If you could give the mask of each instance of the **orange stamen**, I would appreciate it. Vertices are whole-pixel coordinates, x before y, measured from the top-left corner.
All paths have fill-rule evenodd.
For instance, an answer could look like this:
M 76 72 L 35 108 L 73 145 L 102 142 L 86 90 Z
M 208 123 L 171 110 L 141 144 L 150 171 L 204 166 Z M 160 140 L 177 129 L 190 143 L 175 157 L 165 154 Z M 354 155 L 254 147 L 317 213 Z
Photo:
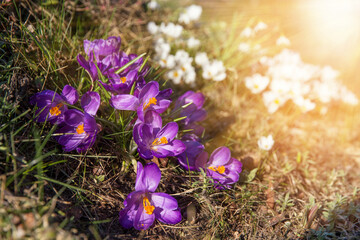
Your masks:
M 151 215 L 155 209 L 155 207 L 150 204 L 152 203 L 150 203 L 148 198 L 146 197 L 143 198 L 143 203 L 144 209 L 147 214 Z
M 52 116 L 53 115 L 57 116 L 61 114 L 61 110 L 60 109 L 63 105 L 64 104 L 60 103 L 58 104 L 54 107 L 51 108 L 49 112 Z
M 161 144 L 167 144 L 168 143 L 168 139 L 167 141 L 166 137 L 161 137 L 160 139 L 158 138 L 155 139 L 152 144 L 154 146 Z
M 151 104 L 156 105 L 157 103 L 157 99 L 155 97 L 151 97 L 153 98 L 150 98 L 148 103 L 146 105 L 144 102 L 143 110 L 145 110 L 149 107 L 150 107 Z
M 127 79 L 125 78 L 127 77 L 122 77 L 119 79 L 123 82 L 121 83 L 125 83 Z
M 219 172 L 217 173 L 223 174 L 225 171 L 225 167 L 223 166 L 218 166 L 217 168 L 212 166 L 208 167 L 208 169 L 214 171 L 215 172 Z
M 78 127 L 76 128 L 76 132 L 79 134 L 81 134 L 85 132 L 84 129 L 84 124 L 82 124 L 78 125 Z

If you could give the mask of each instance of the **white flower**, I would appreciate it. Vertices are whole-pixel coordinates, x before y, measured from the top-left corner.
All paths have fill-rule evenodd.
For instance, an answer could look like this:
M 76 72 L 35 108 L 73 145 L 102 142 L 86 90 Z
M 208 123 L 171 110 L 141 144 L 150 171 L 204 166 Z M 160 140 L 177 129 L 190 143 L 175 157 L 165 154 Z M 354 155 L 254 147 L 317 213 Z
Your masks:
M 280 95 L 279 93 L 271 91 L 268 91 L 263 93 L 263 99 L 264 103 L 267 108 L 268 112 L 271 114 L 277 111 L 279 107 L 280 107 L 287 101 L 288 97 L 285 95 Z
M 270 81 L 268 77 L 260 75 L 260 74 L 257 73 L 253 75 L 253 76 L 245 78 L 245 84 L 248 89 L 254 94 L 260 93 L 261 92 L 266 88 Z
M 198 21 L 202 13 L 202 7 L 198 5 L 192 5 L 186 8 L 184 13 L 180 14 L 178 21 L 181 23 L 188 24 L 193 21 Z
M 225 79 L 226 77 L 226 69 L 224 66 L 222 61 L 215 60 L 206 65 L 203 65 L 203 73 L 202 75 L 204 79 L 211 79 L 215 81 L 221 81 Z
M 148 8 L 153 10 L 159 8 L 159 4 L 154 0 L 151 0 L 147 5 Z
M 244 28 L 240 35 L 243 37 L 247 37 L 248 38 L 253 35 L 253 31 L 250 27 L 246 27 L 245 30 Z
M 283 35 L 279 37 L 276 41 L 276 45 L 281 46 L 289 46 L 290 44 L 290 40 Z
M 156 58 L 161 67 L 171 69 L 175 67 L 175 57 L 173 55 L 163 54 L 162 55 L 158 55 Z
M 159 27 L 152 21 L 148 23 L 147 28 L 148 32 L 153 35 L 156 35 L 154 34 L 158 33 L 159 29 Z
M 194 85 L 196 80 L 196 74 L 195 70 L 191 65 L 190 68 L 187 69 L 184 76 L 184 82 L 187 84 Z
M 209 60 L 207 56 L 206 52 L 198 52 L 195 57 L 195 63 L 198 65 L 203 66 L 209 64 Z
M 176 69 L 169 71 L 168 74 L 167 73 L 168 78 L 172 80 L 174 84 L 180 84 L 182 76 L 184 75 L 184 72 L 180 69 Z
M 257 143 L 258 143 L 259 148 L 263 150 L 269 151 L 272 147 L 274 143 L 274 141 L 272 136 L 271 134 L 266 137 L 264 136 L 260 137 L 260 138 Z
M 162 56 L 167 55 L 168 55 L 171 49 L 170 45 L 166 42 L 165 41 L 163 38 L 159 38 L 156 42 L 155 40 L 155 47 L 154 47 L 157 54 Z
M 160 31 L 164 34 L 168 36 L 176 39 L 176 38 L 180 37 L 181 34 L 183 30 L 183 27 L 180 25 L 175 24 L 171 22 L 166 25 L 165 23 L 161 23 L 160 26 Z
M 300 107 L 300 108 L 303 113 L 313 110 L 316 106 L 316 104 L 312 102 L 311 101 L 310 99 L 306 99 L 300 96 L 298 97 L 293 100 L 296 105 Z
M 254 31 L 257 32 L 267 29 L 267 27 L 268 27 L 266 23 L 262 22 L 260 22 L 254 27 Z
M 188 39 L 187 42 L 187 46 L 190 48 L 195 48 L 199 46 L 200 44 L 200 40 L 196 39 L 193 37 L 192 37 Z
M 246 53 L 250 52 L 250 48 L 251 49 L 249 44 L 247 43 L 240 43 L 238 47 L 238 50 L 242 52 Z
M 193 60 L 194 59 L 190 57 L 188 52 L 187 52 L 183 50 L 178 50 L 175 55 L 175 59 L 176 61 L 179 65 L 183 65 L 189 63 L 191 64 Z

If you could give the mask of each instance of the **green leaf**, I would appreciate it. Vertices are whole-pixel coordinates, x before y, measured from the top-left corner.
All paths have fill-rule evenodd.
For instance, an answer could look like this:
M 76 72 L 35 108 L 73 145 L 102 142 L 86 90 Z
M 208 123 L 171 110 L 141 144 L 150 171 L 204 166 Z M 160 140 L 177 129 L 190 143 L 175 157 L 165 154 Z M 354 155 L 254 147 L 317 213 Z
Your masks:
M 128 67 L 138 60 L 139 59 L 145 55 L 147 54 L 145 53 L 144 53 L 140 55 L 126 64 L 115 72 L 117 74 L 121 73 L 123 71 Z

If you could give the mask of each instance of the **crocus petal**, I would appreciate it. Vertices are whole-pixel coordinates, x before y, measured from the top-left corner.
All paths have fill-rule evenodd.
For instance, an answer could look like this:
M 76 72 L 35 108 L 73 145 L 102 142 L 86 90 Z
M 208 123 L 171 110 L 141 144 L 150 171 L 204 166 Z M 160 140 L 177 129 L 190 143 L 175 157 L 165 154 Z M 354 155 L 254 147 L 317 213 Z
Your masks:
M 168 210 L 174 210 L 178 208 L 178 203 L 176 199 L 168 194 L 159 192 L 161 193 L 151 193 L 151 200 L 155 207 L 158 208 Z
M 178 126 L 176 122 L 171 122 L 167 124 L 156 134 L 156 136 L 157 138 L 166 137 L 167 141 L 169 142 L 173 140 L 176 136 L 178 132 Z
M 96 92 L 91 92 L 89 91 L 83 95 L 81 99 L 81 105 L 85 112 L 93 116 L 95 116 L 97 112 L 100 105 L 100 95 Z
M 141 191 L 134 191 L 136 192 L 131 192 L 124 201 L 124 209 L 120 211 L 119 216 L 119 220 L 121 224 L 124 228 L 129 228 L 133 227 L 133 222 L 138 208 L 141 203 L 141 195 L 144 193 Z
M 155 97 L 158 95 L 159 91 L 159 86 L 158 82 L 152 81 L 148 83 L 142 88 L 142 89 L 139 94 L 139 98 L 141 103 L 143 104 L 147 104 L 148 103 L 150 98 Z
M 135 111 L 139 103 L 138 99 L 135 96 L 127 94 L 120 94 L 122 95 L 118 95 L 111 97 L 110 101 L 110 105 L 116 109 L 121 110 L 130 110 Z
M 138 191 L 147 191 L 154 192 L 158 186 L 159 183 L 161 178 L 161 172 L 159 168 L 156 164 L 151 162 L 151 163 L 146 164 L 144 168 L 140 162 L 138 162 L 137 169 L 137 176 L 135 184 L 135 190 Z
M 144 117 L 144 123 L 147 124 L 151 125 L 154 130 L 154 132 L 158 132 L 162 127 L 162 120 L 160 116 L 157 112 L 153 111 L 147 111 L 147 112 Z
M 206 164 L 208 159 L 208 153 L 204 151 L 205 152 L 202 152 L 198 155 L 196 160 L 195 161 L 195 165 L 197 169 L 203 168 L 204 169 L 206 168 Z
M 176 224 L 180 222 L 182 217 L 181 218 L 181 213 L 179 209 L 178 208 L 178 204 L 176 199 L 169 195 L 165 193 L 152 193 L 151 196 L 152 203 L 154 204 L 155 208 L 154 213 L 157 219 L 164 223 L 169 224 Z
M 211 155 L 208 164 L 211 165 L 217 166 L 226 165 L 230 159 L 231 158 L 231 154 L 230 150 L 226 147 L 220 147 L 216 149 L 215 149 Z
M 156 209 L 155 210 L 156 218 L 160 221 L 167 224 L 176 224 L 180 222 L 182 218 L 181 213 L 179 209 L 173 210 L 164 210 L 158 213 Z
M 172 156 L 176 156 L 184 152 L 186 148 L 186 147 L 182 141 L 178 140 L 174 140 L 168 144 L 163 144 L 156 146 L 153 147 L 153 151 L 152 151 L 154 155 L 155 156 L 159 158 L 169 157 Z
M 77 102 L 79 97 L 78 93 L 76 89 L 69 85 L 65 85 L 62 91 L 62 95 L 66 101 L 68 103 L 72 105 L 76 103 Z
M 74 127 L 78 127 L 77 126 L 83 123 L 84 119 L 84 114 L 78 110 L 74 109 L 69 109 L 71 110 L 67 110 L 64 115 L 64 121 L 65 121 L 67 125 Z
M 242 170 L 242 163 L 238 160 L 234 158 L 231 158 L 231 159 L 226 166 L 226 168 L 233 172 L 235 172 L 239 174 Z
M 76 149 L 77 152 L 80 153 L 86 152 L 87 150 L 93 146 L 96 140 L 96 134 L 89 134 Z
M 155 218 L 155 214 L 148 214 L 146 213 L 142 204 L 138 204 L 140 205 L 136 213 L 133 223 L 134 228 L 138 230 L 145 230 L 149 228 L 154 222 Z
M 83 141 L 87 136 L 86 137 L 86 133 L 78 134 L 76 132 L 74 128 L 75 127 L 67 126 L 67 125 L 57 131 L 57 133 L 62 133 L 65 135 L 61 135 L 58 139 L 58 143 L 62 145 L 63 146 L 63 150 L 67 152 L 76 149 Z
M 158 101 L 157 105 L 152 105 L 151 107 L 159 113 L 161 114 L 162 113 L 166 110 L 167 110 L 171 103 L 171 100 L 163 99 Z
M 201 153 L 204 149 L 204 146 L 200 143 L 197 141 L 184 141 L 183 143 L 185 144 L 186 148 L 186 149 L 183 153 L 178 156 L 178 159 L 179 163 L 184 169 L 193 171 L 197 170 L 195 164 L 196 159 L 197 155 Z

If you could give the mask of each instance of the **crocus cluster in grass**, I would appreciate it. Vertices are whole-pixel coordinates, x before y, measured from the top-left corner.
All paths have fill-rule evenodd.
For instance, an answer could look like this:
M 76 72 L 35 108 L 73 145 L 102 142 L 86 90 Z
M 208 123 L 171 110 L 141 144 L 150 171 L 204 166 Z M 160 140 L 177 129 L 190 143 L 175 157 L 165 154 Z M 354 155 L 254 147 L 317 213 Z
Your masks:
M 210 61 L 205 52 L 200 53 L 202 57 L 199 62 L 198 52 L 197 54 L 196 51 L 201 44 L 200 40 L 191 35 L 191 31 L 187 30 L 187 38 L 182 38 L 183 30 L 191 23 L 199 20 L 202 12 L 202 7 L 197 5 L 191 5 L 185 9 L 183 13 L 180 14 L 178 21 L 180 24 L 171 23 L 166 24 L 162 22 L 158 25 L 154 22 L 149 22 L 147 26 L 148 31 L 153 35 L 154 41 L 155 59 L 161 67 L 168 69 L 167 76 L 174 84 L 184 83 L 194 87 L 199 78 L 197 76 L 197 72 L 202 72 L 201 77 L 206 80 L 221 81 L 226 78 L 226 69 L 222 61 L 216 60 Z
M 68 109 L 68 106 L 74 105 L 78 100 L 79 96 L 75 88 L 67 85 L 63 89 L 61 95 L 51 90 L 45 90 L 36 94 L 31 98 L 30 103 L 37 106 L 38 108 L 35 113 L 35 119 L 39 122 L 48 122 L 58 125 L 56 140 L 63 146 L 63 151 L 70 151 L 75 150 L 79 152 L 85 152 L 88 148 L 92 147 L 96 139 L 96 136 L 99 131 L 99 127 L 94 117 L 95 116 L 100 105 L 100 97 L 98 93 L 89 91 L 82 96 L 81 103 L 82 111 L 75 109 Z
M 186 92 L 177 99 L 172 110 L 168 109 L 172 102 L 171 97 L 173 90 L 169 88 L 161 90 L 158 82 L 152 80 L 145 82 L 149 68 L 143 59 L 134 54 L 126 54 L 120 50 L 121 44 L 121 37 L 109 37 L 108 39 L 84 40 L 85 57 L 79 53 L 77 59 L 79 63 L 89 75 L 90 90 L 82 95 L 80 103 L 82 110 L 72 105 L 77 103 L 79 95 L 76 89 L 68 85 L 63 88 L 61 95 L 48 89 L 36 94 L 31 98 L 31 103 L 37 106 L 35 119 L 39 122 L 48 122 L 58 125 L 55 138 L 65 151 L 87 152 L 94 144 L 100 127 L 94 118 L 103 100 L 103 105 L 111 106 L 113 110 L 135 112 L 125 121 L 129 122 L 128 128 L 132 128 L 132 137 L 137 146 L 137 151 L 140 157 L 148 161 L 157 158 L 175 158 L 183 168 L 193 171 L 199 171 L 203 170 L 216 188 L 221 189 L 227 188 L 238 181 L 242 166 L 241 162 L 231 157 L 230 150 L 225 147 L 220 147 L 213 152 L 209 159 L 201 140 L 205 130 L 199 123 L 205 119 L 207 114 L 204 108 L 205 97 L 202 93 L 191 91 Z M 137 175 L 134 192 L 130 193 L 124 203 L 124 208 L 120 213 L 120 222 L 124 228 L 134 227 L 139 230 L 147 229 L 154 223 L 155 219 L 168 224 L 175 224 L 181 221 L 181 214 L 176 199 L 165 193 L 154 193 L 161 179 L 161 171 L 155 163 L 149 163 L 144 166 L 138 162 L 137 169 Z M 191 59 L 186 51 L 179 50 L 174 57 L 178 63 L 183 61 L 182 68 L 192 68 Z M 166 112 L 168 116 L 165 123 L 161 115 Z M 169 120 L 169 116 L 176 118 L 176 122 Z M 103 93 L 107 96 L 101 98 L 99 93 Z

